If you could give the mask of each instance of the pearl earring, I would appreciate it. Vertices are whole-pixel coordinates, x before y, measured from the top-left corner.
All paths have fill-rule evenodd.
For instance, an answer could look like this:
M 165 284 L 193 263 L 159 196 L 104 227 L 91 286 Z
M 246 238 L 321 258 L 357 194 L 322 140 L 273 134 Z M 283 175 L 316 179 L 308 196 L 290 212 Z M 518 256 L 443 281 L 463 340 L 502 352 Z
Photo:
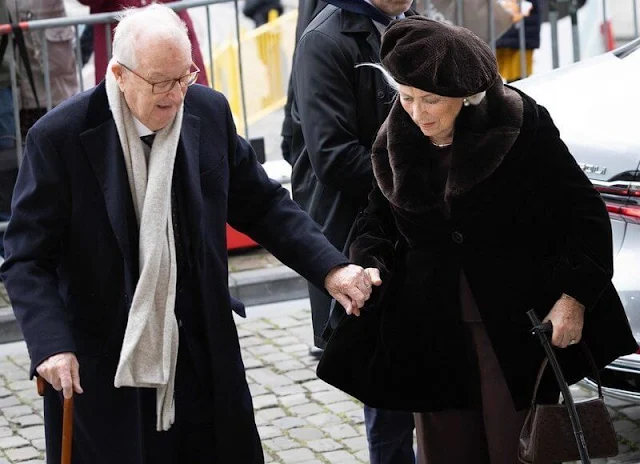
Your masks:
M 468 107 L 470 104 L 469 100 L 467 99 L 469 98 L 464 98 L 463 101 L 463 105 L 466 107 Z

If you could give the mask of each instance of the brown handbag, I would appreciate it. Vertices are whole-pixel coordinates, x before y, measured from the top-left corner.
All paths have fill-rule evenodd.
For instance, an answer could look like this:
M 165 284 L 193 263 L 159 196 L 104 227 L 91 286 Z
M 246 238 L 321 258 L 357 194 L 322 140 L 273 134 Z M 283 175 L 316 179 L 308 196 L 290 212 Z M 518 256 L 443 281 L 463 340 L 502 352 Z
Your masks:
M 539 385 L 548 362 L 546 357 L 540 368 L 534 389 L 531 408 L 525 420 L 519 439 L 518 458 L 522 463 L 531 464 L 547 464 L 555 462 L 577 461 L 581 459 L 568 411 L 567 406 L 563 404 L 536 404 L 536 397 Z M 579 342 L 592 368 L 595 379 L 598 385 L 598 397 L 575 403 L 575 407 L 581 424 L 588 452 L 589 458 L 604 458 L 618 455 L 618 446 L 616 434 L 609 414 L 603 399 L 600 377 L 596 365 L 588 348 L 584 342 Z

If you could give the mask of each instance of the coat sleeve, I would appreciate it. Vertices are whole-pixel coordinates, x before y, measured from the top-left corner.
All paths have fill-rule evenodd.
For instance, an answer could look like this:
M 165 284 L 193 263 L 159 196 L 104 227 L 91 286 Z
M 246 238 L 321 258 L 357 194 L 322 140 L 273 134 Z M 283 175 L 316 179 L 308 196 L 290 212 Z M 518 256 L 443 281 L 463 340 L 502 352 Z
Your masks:
M 62 250 L 62 237 L 70 216 L 70 205 L 63 164 L 47 136 L 34 127 L 28 134 L 23 159 L 16 183 L 12 203 L 12 214 L 4 239 L 6 259 L 0 270 L 15 314 L 24 336 L 30 354 L 32 374 L 41 362 L 52 355 L 63 352 L 75 352 L 76 348 L 72 334 L 65 312 L 65 306 L 59 293 L 58 280 L 58 267 Z
M 295 103 L 303 134 L 306 147 L 314 173 L 320 182 L 340 191 L 344 191 L 354 196 L 364 198 L 368 194 L 373 176 L 370 159 L 370 149 L 363 145 L 357 135 L 357 122 L 362 115 L 357 115 L 356 84 L 353 79 L 355 63 L 348 59 L 339 45 L 334 39 L 321 32 L 313 30 L 304 34 L 296 48 L 293 67 L 294 71 L 292 80 L 294 88 Z
M 372 299 L 368 302 L 369 306 L 375 305 L 379 302 L 380 296 L 389 286 L 391 276 L 396 270 L 396 261 L 403 246 L 388 202 L 376 184 L 369 195 L 369 201 L 367 207 L 356 219 L 356 235 L 349 249 L 349 256 L 352 262 L 366 268 L 371 267 L 379 269 L 383 283 L 381 288 L 374 288 Z
M 248 235 L 273 254 L 278 259 L 320 288 L 324 288 L 324 280 L 329 271 L 335 267 L 349 263 L 348 259 L 327 240 L 317 225 L 290 197 L 289 193 L 277 182 L 269 178 L 258 161 L 249 143 L 237 134 L 230 109 L 227 102 L 226 107 L 227 126 L 229 131 L 230 175 L 228 206 L 228 221 L 231 226 Z
M 589 310 L 594 306 L 603 292 L 610 283 L 613 275 L 613 253 L 611 225 L 604 201 L 577 163 L 562 140 L 546 109 L 540 106 L 540 124 L 536 141 L 536 149 L 540 165 L 544 166 L 545 178 L 537 183 L 541 186 L 539 194 L 545 199 L 546 206 L 555 210 L 561 221 L 557 226 L 559 234 L 565 237 L 564 249 L 551 277 L 551 291 L 557 294 L 565 293 L 575 298 Z

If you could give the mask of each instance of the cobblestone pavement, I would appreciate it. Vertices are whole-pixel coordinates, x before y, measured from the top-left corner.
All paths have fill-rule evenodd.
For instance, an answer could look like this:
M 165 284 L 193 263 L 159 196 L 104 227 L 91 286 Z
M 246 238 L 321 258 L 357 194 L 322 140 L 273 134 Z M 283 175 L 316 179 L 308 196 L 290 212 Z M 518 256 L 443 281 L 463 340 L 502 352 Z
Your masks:
M 317 379 L 315 375 L 316 360 L 308 355 L 308 342 L 311 338 L 310 316 L 308 300 L 295 300 L 291 302 L 248 308 L 249 318 L 245 320 L 237 319 L 247 376 L 254 401 L 256 419 L 263 444 L 267 463 L 301 463 L 310 464 L 333 463 L 367 463 L 368 456 L 361 403 Z M 28 357 L 23 343 L 0 345 L 0 463 L 44 464 L 44 444 L 42 403 L 37 395 L 34 382 L 28 380 Z M 609 404 L 619 437 L 621 454 L 616 459 L 593 461 L 604 463 L 640 463 L 640 406 L 612 400 Z M 590 396 L 587 391 L 579 387 L 573 387 L 575 395 L 582 397 Z

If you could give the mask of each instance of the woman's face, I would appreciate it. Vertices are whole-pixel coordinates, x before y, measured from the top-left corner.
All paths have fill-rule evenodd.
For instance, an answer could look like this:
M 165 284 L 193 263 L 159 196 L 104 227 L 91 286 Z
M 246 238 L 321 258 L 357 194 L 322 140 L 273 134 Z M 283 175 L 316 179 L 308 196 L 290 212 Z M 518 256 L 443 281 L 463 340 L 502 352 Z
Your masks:
M 424 91 L 410 86 L 399 85 L 399 97 L 403 108 L 409 115 L 413 121 L 421 130 L 424 135 L 428 137 L 435 143 L 449 143 L 453 134 L 455 120 L 461 109 L 463 104 L 463 98 L 447 97 Z

